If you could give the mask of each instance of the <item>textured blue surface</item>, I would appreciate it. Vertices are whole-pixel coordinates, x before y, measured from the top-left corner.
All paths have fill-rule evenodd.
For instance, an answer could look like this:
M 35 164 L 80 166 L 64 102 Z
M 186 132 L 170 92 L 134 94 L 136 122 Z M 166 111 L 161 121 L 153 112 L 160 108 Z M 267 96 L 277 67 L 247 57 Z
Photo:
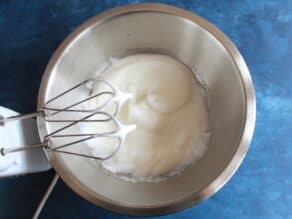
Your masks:
M 292 81 L 292 1 L 287 0 L 261 1 L 246 0 L 242 1 L 198 1 L 184 1 L 166 0 L 161 2 L 171 4 L 194 12 L 204 17 L 216 25 L 227 34 L 240 50 L 248 65 L 254 82 L 257 99 L 257 120 L 255 134 L 247 156 L 239 170 L 226 186 L 210 199 L 198 205 L 175 214 L 159 217 L 164 219 L 177 218 L 216 218 L 220 219 L 247 218 L 283 219 L 292 218 L 292 95 L 291 91 Z M 30 1 L 12 1 L 2 0 L 0 6 L 0 104 L 24 113 L 35 110 L 38 89 L 41 77 L 48 61 L 53 52 L 65 37 L 77 26 L 90 17 L 107 9 L 123 4 L 142 1 L 109 0 L 105 1 L 92 0 L 88 1 L 75 0 L 69 1 L 34 0 Z M 53 175 L 51 171 L 45 173 L 0 180 L 0 219 L 30 218 Z M 67 188 L 63 183 L 59 182 L 52 194 L 40 218 L 44 219 L 107 218 L 130 218 L 126 216 L 118 215 L 96 207 L 81 199 Z

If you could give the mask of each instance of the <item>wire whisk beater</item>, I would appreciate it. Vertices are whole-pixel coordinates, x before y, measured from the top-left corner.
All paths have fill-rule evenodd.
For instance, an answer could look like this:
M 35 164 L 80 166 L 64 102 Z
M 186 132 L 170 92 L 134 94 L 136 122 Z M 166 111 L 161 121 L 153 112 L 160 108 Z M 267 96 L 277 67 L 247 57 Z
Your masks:
M 131 97 L 131 95 L 119 91 L 111 84 L 105 80 L 97 79 L 88 79 L 68 89 L 47 101 L 44 107 L 40 108 L 37 112 L 24 115 L 15 116 L 6 118 L 0 117 L 0 125 L 4 126 L 5 123 L 35 117 L 39 117 L 57 128 L 45 136 L 42 143 L 31 145 L 18 147 L 0 148 L 0 152 L 2 156 L 10 153 L 38 148 L 43 148 L 48 152 L 55 152 L 101 160 L 106 160 L 111 158 L 120 148 L 124 139 L 129 132 L 135 129 L 135 125 L 124 125 L 116 118 L 121 105 Z M 70 148 L 83 142 L 92 140 L 98 138 L 112 138 L 116 139 L 115 147 L 110 153 L 104 156 L 97 156 L 91 153 L 87 153 L 74 150 L 70 150 Z M 82 128 L 77 132 L 70 129 L 78 125 L 88 127 L 101 126 L 106 123 L 111 123 L 111 130 L 104 130 L 98 129 L 92 133 L 82 131 Z M 90 102 L 95 104 L 86 104 L 94 107 L 90 109 L 86 108 L 85 104 Z M 84 97 L 80 99 L 77 98 L 82 92 Z M 68 100 L 75 100 L 67 104 Z M 58 139 L 62 139 L 61 143 L 59 143 Z M 111 109 L 111 113 L 107 108 Z

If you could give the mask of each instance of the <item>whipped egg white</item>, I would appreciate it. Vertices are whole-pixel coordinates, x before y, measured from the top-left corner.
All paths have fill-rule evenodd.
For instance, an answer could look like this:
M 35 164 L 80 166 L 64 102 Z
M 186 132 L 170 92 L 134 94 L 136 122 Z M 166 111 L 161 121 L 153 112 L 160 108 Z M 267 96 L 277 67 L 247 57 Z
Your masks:
M 151 54 L 137 54 L 120 59 L 111 64 L 99 77 L 111 84 L 121 92 L 131 94 L 131 98 L 129 99 L 120 106 L 117 117 L 120 123 L 128 125 L 134 124 L 136 128 L 127 134 L 120 148 L 114 156 L 110 159 L 100 163 L 104 169 L 112 174 L 127 180 L 156 182 L 181 172 L 184 168 L 200 159 L 206 150 L 208 141 L 210 134 L 210 123 L 206 91 L 198 81 L 193 73 L 187 66 L 173 58 L 165 55 Z M 102 139 L 87 143 L 90 150 L 93 155 L 106 154 L 113 143 L 112 140 Z M 92 93 L 100 92 L 100 88 L 96 86 Z M 90 131 L 94 132 L 94 126 L 92 126 Z

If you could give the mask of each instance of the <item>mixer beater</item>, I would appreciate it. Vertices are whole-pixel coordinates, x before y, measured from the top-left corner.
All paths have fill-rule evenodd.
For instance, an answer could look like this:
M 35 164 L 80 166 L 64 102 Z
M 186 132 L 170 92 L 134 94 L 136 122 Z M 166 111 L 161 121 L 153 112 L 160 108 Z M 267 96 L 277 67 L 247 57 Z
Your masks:
M 124 102 L 131 98 L 131 94 L 121 92 L 108 82 L 101 79 L 88 79 L 72 87 L 47 101 L 44 107 L 43 107 L 37 112 L 24 115 L 20 115 L 6 118 L 0 117 L 0 125 L 3 126 L 8 122 L 26 119 L 34 117 L 40 117 L 46 121 L 44 122 L 59 124 L 64 122 L 64 126 L 58 128 L 45 136 L 43 142 L 37 144 L 18 147 L 0 148 L 0 154 L 4 156 L 9 153 L 20 151 L 24 151 L 39 148 L 43 148 L 48 152 L 56 152 L 100 160 L 106 160 L 111 158 L 119 149 L 126 135 L 131 131 L 135 129 L 135 125 L 125 125 L 119 122 L 119 121 L 116 117 L 120 107 Z M 95 156 L 91 154 L 81 153 L 64 149 L 82 142 L 88 141 L 97 138 L 117 138 L 117 144 L 114 150 L 106 156 Z M 91 133 L 73 133 L 69 131 L 71 127 L 81 123 L 84 123 L 89 126 L 94 124 L 112 122 L 113 130 Z M 63 103 L 64 102 L 59 100 L 62 98 L 68 98 L 70 94 L 74 96 L 74 100 L 77 95 L 73 95 L 73 91 L 78 93 L 80 89 L 87 90 L 87 96 L 80 100 L 76 100 L 74 102 L 63 107 L 57 107 L 53 104 L 58 100 Z M 96 100 L 98 98 L 106 99 L 101 104 L 92 109 L 85 109 L 81 107 L 83 103 Z M 57 145 L 55 145 L 54 139 L 66 138 L 70 141 Z M 99 86 L 107 89 L 96 93 L 93 92 L 93 86 Z M 113 105 L 113 112 L 109 114 L 105 109 L 108 105 Z M 72 114 L 76 117 L 66 118 L 69 114 Z M 72 140 L 77 138 L 77 140 Z

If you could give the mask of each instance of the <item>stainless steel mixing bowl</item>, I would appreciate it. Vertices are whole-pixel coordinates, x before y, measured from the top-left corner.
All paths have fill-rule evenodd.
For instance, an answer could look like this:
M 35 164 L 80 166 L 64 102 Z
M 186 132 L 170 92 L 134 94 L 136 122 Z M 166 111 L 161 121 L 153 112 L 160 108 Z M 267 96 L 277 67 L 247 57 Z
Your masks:
M 42 107 L 48 99 L 81 81 L 93 77 L 98 69 L 113 57 L 121 57 L 129 54 L 151 52 L 169 54 L 187 65 L 194 71 L 198 71 L 208 87 L 213 115 L 213 132 L 207 152 L 201 160 L 178 176 L 157 184 L 151 183 L 133 183 L 123 181 L 106 174 L 83 158 L 70 156 L 51 152 L 47 154 L 53 166 L 67 185 L 82 197 L 97 205 L 119 213 L 135 215 L 148 215 L 169 213 L 189 206 L 212 195 L 226 183 L 236 170 L 245 156 L 253 133 L 255 122 L 255 97 L 251 77 L 244 61 L 237 49 L 225 35 L 214 26 L 202 18 L 184 10 L 160 4 L 143 4 L 139 5 L 131 5 L 113 9 L 90 19 L 69 35 L 57 50 L 50 61 L 45 71 L 39 92 L 38 107 Z M 41 138 L 53 129 L 51 125 L 38 118 L 38 126 Z

